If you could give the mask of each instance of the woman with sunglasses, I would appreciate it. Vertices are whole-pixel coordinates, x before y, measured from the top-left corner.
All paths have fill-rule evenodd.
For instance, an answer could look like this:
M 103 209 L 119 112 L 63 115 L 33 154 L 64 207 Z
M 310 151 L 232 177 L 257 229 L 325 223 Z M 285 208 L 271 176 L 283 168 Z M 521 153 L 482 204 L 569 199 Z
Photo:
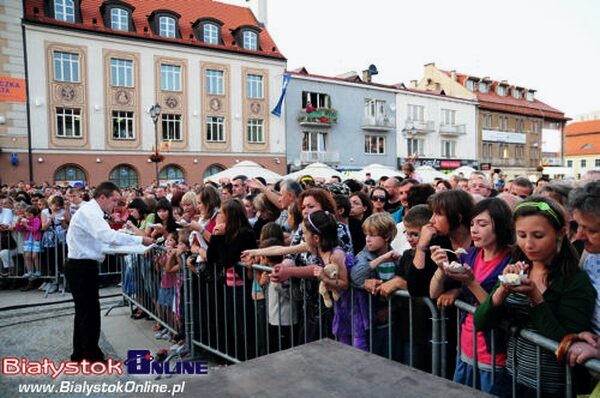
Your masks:
M 388 200 L 389 195 L 386 189 L 382 187 L 375 187 L 371 193 L 370 197 L 372 204 L 372 213 L 386 212 L 384 208 Z
M 475 311 L 474 323 L 477 330 L 487 331 L 508 320 L 510 326 L 520 330 L 525 328 L 555 341 L 561 341 L 568 333 L 576 333 L 590 329 L 595 300 L 595 291 L 586 272 L 578 268 L 579 257 L 566 236 L 565 216 L 560 206 L 553 200 L 539 196 L 533 196 L 515 207 L 513 218 L 515 224 L 517 245 L 512 256 L 511 263 L 504 268 L 503 276 L 523 273 L 524 277 L 509 277 L 517 280 L 512 284 L 498 282 L 486 299 Z M 507 371 L 517 378 L 517 396 L 534 396 L 537 378 L 537 346 L 525 339 L 518 332 L 509 335 L 507 359 Z M 565 367 L 557 362 L 552 352 L 541 350 L 541 361 L 539 367 L 544 370 L 540 380 L 542 397 L 562 397 L 565 393 Z

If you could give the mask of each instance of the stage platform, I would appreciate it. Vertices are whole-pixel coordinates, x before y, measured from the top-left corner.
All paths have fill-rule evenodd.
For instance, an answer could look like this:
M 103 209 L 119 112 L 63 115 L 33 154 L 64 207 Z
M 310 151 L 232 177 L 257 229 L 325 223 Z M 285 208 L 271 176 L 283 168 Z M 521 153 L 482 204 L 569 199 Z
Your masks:
M 209 376 L 196 376 L 187 379 L 184 393 L 177 396 L 194 397 L 274 397 L 297 398 L 322 397 L 393 397 L 412 398 L 435 397 L 451 398 L 486 397 L 491 396 L 475 390 L 363 351 L 326 339 L 242 363 L 219 369 L 209 368 Z

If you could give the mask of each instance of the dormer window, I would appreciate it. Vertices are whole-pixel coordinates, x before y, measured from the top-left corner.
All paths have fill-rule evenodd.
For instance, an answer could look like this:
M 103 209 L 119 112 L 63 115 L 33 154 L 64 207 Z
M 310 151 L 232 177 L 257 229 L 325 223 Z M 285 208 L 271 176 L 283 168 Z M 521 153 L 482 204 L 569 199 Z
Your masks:
M 256 32 L 246 30 L 244 31 L 243 32 L 243 48 L 249 50 L 254 50 L 254 51 L 258 50 L 258 36 Z
M 61 21 L 70 22 L 75 22 L 75 7 L 74 0 L 54 0 L 54 18 Z
M 110 13 L 111 23 L 110 22 L 111 29 L 116 30 L 125 31 L 129 31 L 129 12 L 124 9 L 115 7 L 111 9 Z
M 174 17 L 164 16 L 160 16 L 159 19 L 159 34 L 161 37 L 172 38 L 176 38 L 176 23 Z
M 221 27 L 223 26 L 223 22 L 214 18 L 199 18 L 192 26 L 196 39 L 204 43 L 215 45 L 222 44 L 221 31 Z
M 156 10 L 150 14 L 149 18 L 149 22 L 154 33 L 159 36 L 165 38 L 181 38 L 181 36 L 178 25 L 181 16 L 173 11 L 167 10 L 161 9 L 163 10 Z
M 505 96 L 506 94 L 506 87 L 504 86 L 499 85 L 496 91 L 499 96 Z
M 533 102 L 535 98 L 534 97 L 534 92 L 532 91 L 528 91 L 526 94 L 526 100 L 532 102 Z
M 488 83 L 482 81 L 480 82 L 479 83 L 479 91 L 482 93 L 487 93 L 488 91 Z
M 469 79 L 466 82 L 466 88 L 471 91 L 474 91 L 475 85 L 473 80 Z
M 514 88 L 513 91 L 513 97 L 516 99 L 521 99 L 521 90 L 518 88 Z
M 135 31 L 132 18 L 132 14 L 135 9 L 136 8 L 125 2 L 120 0 L 105 0 L 100 8 L 103 18 L 104 24 L 106 27 L 116 31 Z
M 203 40 L 205 43 L 212 44 L 218 44 L 219 40 L 219 29 L 216 25 L 209 23 L 203 25 Z

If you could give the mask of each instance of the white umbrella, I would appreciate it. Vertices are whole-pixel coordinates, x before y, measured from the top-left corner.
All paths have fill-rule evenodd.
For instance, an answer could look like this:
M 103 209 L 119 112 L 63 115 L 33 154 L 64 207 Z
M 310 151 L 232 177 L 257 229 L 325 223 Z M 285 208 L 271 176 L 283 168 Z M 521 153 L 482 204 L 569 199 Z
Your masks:
M 477 170 L 469 166 L 462 166 L 454 170 L 449 174 L 454 175 L 459 175 L 461 172 L 465 178 L 469 178 L 472 172 L 476 171 Z
M 231 179 L 239 175 L 244 175 L 249 178 L 263 177 L 268 184 L 274 183 L 281 179 L 282 176 L 270 170 L 265 168 L 253 161 L 245 160 L 236 164 L 230 168 L 205 178 L 205 180 L 218 183 L 220 178 L 227 178 Z
M 383 176 L 391 177 L 394 176 L 403 176 L 404 174 L 400 171 L 390 167 L 375 163 L 369 165 L 365 167 L 359 171 L 352 173 L 352 177 L 360 181 L 364 181 L 366 178 L 366 173 L 370 173 L 373 180 L 379 180 Z
M 297 179 L 305 175 L 309 175 L 315 179 L 319 178 L 324 179 L 327 181 L 334 175 L 339 177 L 343 180 L 345 179 L 344 175 L 338 171 L 323 163 L 315 162 L 298 171 L 289 174 L 284 177 L 287 178 Z
M 447 175 L 442 173 L 430 166 L 424 165 L 426 166 L 420 166 L 415 169 L 415 171 L 422 179 L 423 183 L 431 183 L 436 178 L 447 179 Z

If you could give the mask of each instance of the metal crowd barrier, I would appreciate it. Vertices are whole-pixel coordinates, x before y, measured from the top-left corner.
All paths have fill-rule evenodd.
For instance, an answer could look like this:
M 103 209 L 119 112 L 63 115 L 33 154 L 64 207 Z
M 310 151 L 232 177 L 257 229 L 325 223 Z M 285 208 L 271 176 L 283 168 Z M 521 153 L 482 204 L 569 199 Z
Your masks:
M 535 391 L 538 398 L 543 397 L 541 355 L 543 349 L 554 354 L 558 347 L 559 343 L 526 329 L 518 330 L 519 336 L 536 346 L 536 386 Z M 477 384 L 478 370 L 479 363 L 477 357 L 477 331 L 473 331 L 473 351 L 474 355 L 473 362 L 473 382 L 472 387 L 476 388 Z M 572 368 L 567 364 L 565 364 L 565 387 L 564 396 L 567 398 L 573 397 Z M 475 313 L 476 307 L 473 306 L 460 300 L 456 300 L 454 304 L 460 311 L 472 314 Z M 496 368 L 496 351 L 494 341 L 494 330 L 492 330 L 491 346 L 492 370 L 492 384 L 494 380 Z M 600 360 L 596 359 L 590 359 L 583 366 L 589 370 L 598 373 L 600 372 Z M 512 380 L 511 384 L 513 397 L 517 397 L 517 370 L 513 368 Z M 460 355 L 460 330 L 461 326 L 460 313 L 457 319 L 457 334 L 458 338 L 457 355 Z M 515 364 L 514 357 L 512 363 Z M 515 354 L 516 350 L 512 352 Z
M 187 266 L 180 267 L 178 274 L 180 295 L 179 317 L 165 317 L 165 312 L 157 303 L 156 287 L 158 274 L 154 266 L 155 257 L 163 249 L 157 248 L 147 255 L 121 256 L 123 263 L 123 296 L 130 308 L 137 307 L 173 334 L 183 334 L 192 358 L 202 350 L 212 353 L 232 363 L 240 362 L 308 342 L 308 312 L 312 302 L 302 285 L 308 281 L 289 279 L 289 284 L 279 289 L 277 322 L 269 321 L 269 295 L 265 294 L 264 303 L 251 298 L 252 282 L 262 272 L 272 273 L 272 267 L 254 264 L 249 272 L 241 263 L 236 268 L 242 280 L 233 272 L 233 287 L 226 286 L 224 274 L 212 266 L 197 265 L 197 272 L 191 272 Z M 430 372 L 446 378 L 446 368 L 449 349 L 446 335 L 448 324 L 444 310 L 439 310 L 430 298 L 412 298 L 406 290 L 397 290 L 387 302 L 388 322 L 387 358 L 392 359 L 393 345 L 402 342 L 392 328 L 393 302 L 400 300 L 406 305 L 402 310 L 408 311 L 408 357 L 406 364 L 413 367 L 415 356 L 415 333 L 427 333 L 428 349 L 431 355 Z M 558 343 L 527 330 L 520 330 L 520 336 L 537 346 L 536 361 L 538 365 L 536 396 L 542 397 L 541 375 L 543 371 L 540 366 L 542 350 L 555 351 Z M 476 308 L 457 299 L 457 356 L 461 355 L 460 346 L 461 312 L 474 313 Z M 419 311 L 427 310 L 427 317 L 430 322 L 430 331 L 417 328 L 415 321 L 415 303 L 420 303 Z M 565 397 L 573 397 L 571 368 L 565 364 Z M 477 337 L 474 331 L 473 388 L 478 385 Z M 318 322 L 318 338 L 329 337 L 331 324 Z M 587 369 L 600 373 L 600 360 L 589 360 L 584 365 Z M 318 297 L 317 320 L 322 321 L 328 311 Z M 492 381 L 496 370 L 496 348 L 492 339 L 491 349 L 492 363 Z M 369 325 L 373 325 L 373 295 L 368 294 Z M 352 286 L 349 290 L 352 304 L 356 294 L 364 293 L 364 288 Z M 289 300 L 289 316 L 282 315 L 282 300 Z M 512 395 L 517 398 L 517 376 L 512 374 Z M 368 330 L 369 338 L 368 351 L 373 352 L 373 326 Z M 187 257 L 183 256 L 180 264 L 186 264 Z M 352 325 L 352 340 L 354 340 L 354 325 Z

